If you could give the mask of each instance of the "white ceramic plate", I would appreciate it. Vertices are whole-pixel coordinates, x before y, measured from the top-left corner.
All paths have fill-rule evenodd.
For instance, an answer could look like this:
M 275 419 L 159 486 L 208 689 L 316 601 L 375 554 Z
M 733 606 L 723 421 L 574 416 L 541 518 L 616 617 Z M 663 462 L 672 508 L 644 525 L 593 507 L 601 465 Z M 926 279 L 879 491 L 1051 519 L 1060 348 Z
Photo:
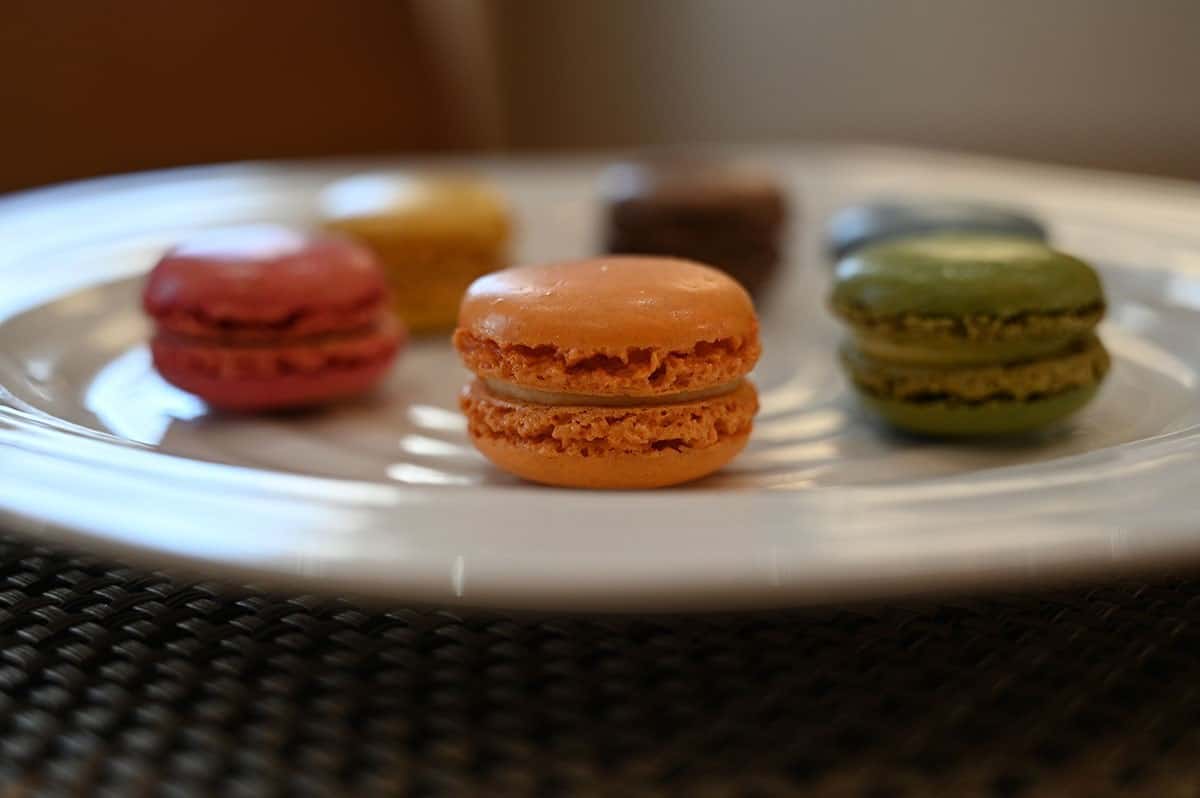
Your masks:
M 311 221 L 315 193 L 332 178 L 368 168 L 427 164 L 338 163 L 217 167 L 108 179 L 16 195 L 0 206 L 0 520 L 35 537 L 211 577 L 406 602 L 505 608 L 643 610 L 791 605 L 1154 566 L 1200 557 L 1200 191 L 1178 184 L 968 159 L 869 149 L 804 149 L 758 153 L 791 188 L 799 211 L 788 270 L 763 310 L 766 352 L 756 374 L 764 404 L 749 450 L 722 474 L 685 488 L 644 493 L 590 493 L 534 487 L 496 472 L 468 446 L 454 400 L 464 375 L 445 340 L 419 342 L 406 353 L 385 390 L 368 400 L 319 413 L 269 418 L 214 417 L 200 402 L 165 385 L 149 368 L 138 282 L 165 246 L 197 227 L 254 220 Z M 891 436 L 858 413 L 834 364 L 837 328 L 823 309 L 829 269 L 820 252 L 820 227 L 833 207 L 869 195 L 896 192 L 974 197 L 1026 205 L 1049 222 L 1057 242 L 1101 265 L 1113 306 L 1103 332 L 1116 364 L 1098 400 L 1071 423 L 1042 436 L 990 445 L 940 444 Z M 521 220 L 520 262 L 574 257 L 595 251 L 598 215 L 593 191 L 599 160 L 472 162 L 509 190 Z

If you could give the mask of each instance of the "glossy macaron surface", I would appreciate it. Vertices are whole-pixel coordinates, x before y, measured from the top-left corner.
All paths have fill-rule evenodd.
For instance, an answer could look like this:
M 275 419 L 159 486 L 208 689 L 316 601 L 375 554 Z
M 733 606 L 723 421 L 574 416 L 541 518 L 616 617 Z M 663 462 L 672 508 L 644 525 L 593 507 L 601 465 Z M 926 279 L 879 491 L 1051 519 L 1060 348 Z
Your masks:
M 766 173 L 747 168 L 710 161 L 687 159 L 649 163 L 623 163 L 611 167 L 602 175 L 601 188 L 604 199 L 613 204 L 617 213 L 659 212 L 700 213 L 708 211 L 728 219 L 729 211 L 746 213 L 747 219 L 774 223 L 782 220 L 786 203 L 779 185 Z
M 325 223 L 364 233 L 396 237 L 427 238 L 441 237 L 487 243 L 501 242 L 509 237 L 511 224 L 506 202 L 499 192 L 486 182 L 465 177 L 425 177 L 414 175 L 365 174 L 347 178 L 330 185 L 319 199 Z
M 1030 214 L 1017 209 L 974 201 L 936 200 L 881 200 L 845 207 L 831 217 L 827 232 L 827 248 L 832 257 L 836 260 L 869 245 L 899 238 L 945 233 L 960 233 L 1009 236 L 1044 242 L 1049 238 L 1045 226 Z
M 836 308 L 855 308 L 874 315 L 916 314 L 928 316 L 973 314 L 1003 317 L 1032 312 L 1061 312 L 1101 306 L 1104 294 L 1097 273 L 1085 262 L 1035 241 L 1013 237 L 943 234 L 899 240 L 866 248 L 838 262 L 832 302 Z
M 176 309 L 217 304 L 229 308 L 232 315 L 253 317 L 263 311 L 263 305 L 292 306 L 318 300 L 333 305 L 347 305 L 366 299 L 376 299 L 387 290 L 373 256 L 343 237 L 313 236 L 290 228 L 271 225 L 255 225 L 202 232 L 169 249 L 157 263 L 145 287 L 144 302 L 147 312 L 156 315 Z
M 506 345 L 536 346 L 551 343 L 560 350 L 586 349 L 618 351 L 633 347 L 652 347 L 667 350 L 692 349 L 698 342 L 748 338 L 757 333 L 757 321 L 752 302 L 745 291 L 718 270 L 680 259 L 630 256 L 614 256 L 587 260 L 505 270 L 479 279 L 470 286 L 460 307 L 459 328 Z

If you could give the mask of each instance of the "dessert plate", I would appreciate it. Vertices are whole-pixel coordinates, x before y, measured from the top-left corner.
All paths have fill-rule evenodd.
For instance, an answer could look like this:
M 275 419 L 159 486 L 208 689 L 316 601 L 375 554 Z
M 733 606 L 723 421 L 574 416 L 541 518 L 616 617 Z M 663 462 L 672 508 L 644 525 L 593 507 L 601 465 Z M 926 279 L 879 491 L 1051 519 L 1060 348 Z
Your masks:
M 166 246 L 195 228 L 256 220 L 308 223 L 318 189 L 337 177 L 370 168 L 471 168 L 487 174 L 508 191 L 520 221 L 519 263 L 578 257 L 596 251 L 595 179 L 604 160 L 345 162 L 231 165 L 106 179 L 28 192 L 0 202 L 0 524 L 44 541 L 209 578 L 399 602 L 547 611 L 729 609 L 860 599 L 1167 566 L 1200 557 L 1200 190 L 1178 183 L 886 149 L 817 147 L 752 153 L 788 186 L 797 207 L 788 266 L 762 307 L 765 354 L 755 374 L 764 402 L 750 447 L 729 469 L 685 488 L 641 493 L 597 493 L 535 487 L 496 472 L 468 445 L 455 398 L 465 375 L 445 339 L 418 340 L 403 357 L 385 388 L 369 399 L 319 412 L 261 417 L 224 416 L 162 382 L 150 368 L 139 304 L 140 278 Z M 949 196 L 1023 205 L 1047 221 L 1057 244 L 1096 262 L 1106 280 L 1112 307 L 1103 331 L 1115 368 L 1098 399 L 1072 422 L 1042 435 L 988 444 L 946 444 L 892 435 L 858 412 L 835 365 L 837 326 L 823 309 L 830 269 L 822 253 L 821 225 L 834 208 L 857 199 L 896 194 Z

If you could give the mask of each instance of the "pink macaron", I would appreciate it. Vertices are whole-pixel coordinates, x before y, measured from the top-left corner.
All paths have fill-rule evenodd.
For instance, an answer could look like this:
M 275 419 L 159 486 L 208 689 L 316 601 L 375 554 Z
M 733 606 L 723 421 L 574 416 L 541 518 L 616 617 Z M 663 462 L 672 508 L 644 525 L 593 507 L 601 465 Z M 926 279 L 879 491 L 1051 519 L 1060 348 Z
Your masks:
M 242 411 L 273 410 L 327 403 L 366 392 L 384 377 L 406 339 L 406 331 L 390 311 L 388 290 L 380 267 L 371 251 L 343 237 L 306 233 L 270 224 L 210 230 L 173 246 L 158 262 L 144 286 L 143 307 L 156 326 L 151 348 L 155 368 L 166 381 L 205 400 L 213 408 Z

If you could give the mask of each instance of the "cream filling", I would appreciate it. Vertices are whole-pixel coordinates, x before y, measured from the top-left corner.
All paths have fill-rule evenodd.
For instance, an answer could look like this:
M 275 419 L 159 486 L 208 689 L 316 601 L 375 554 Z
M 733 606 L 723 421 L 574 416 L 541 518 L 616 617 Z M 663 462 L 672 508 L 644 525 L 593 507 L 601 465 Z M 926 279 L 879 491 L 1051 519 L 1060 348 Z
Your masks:
M 964 367 L 1024 361 L 1053 355 L 1070 349 L 1078 338 L 1078 334 L 1036 339 L 1006 341 L 956 340 L 925 340 L 864 334 L 860 332 L 854 336 L 858 349 L 865 354 L 878 360 L 909 365 L 939 367 Z
M 483 382 L 490 393 L 498 397 L 527 403 L 543 405 L 571 406 L 640 407 L 674 404 L 704 400 L 730 394 L 737 390 L 744 381 L 740 378 L 730 382 L 704 389 L 654 396 L 640 396 L 594 395 L 544 391 L 490 378 L 483 378 Z

